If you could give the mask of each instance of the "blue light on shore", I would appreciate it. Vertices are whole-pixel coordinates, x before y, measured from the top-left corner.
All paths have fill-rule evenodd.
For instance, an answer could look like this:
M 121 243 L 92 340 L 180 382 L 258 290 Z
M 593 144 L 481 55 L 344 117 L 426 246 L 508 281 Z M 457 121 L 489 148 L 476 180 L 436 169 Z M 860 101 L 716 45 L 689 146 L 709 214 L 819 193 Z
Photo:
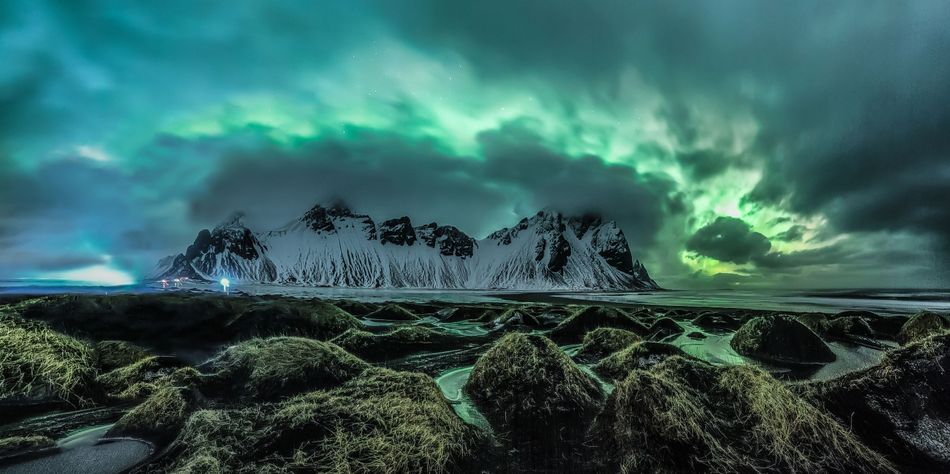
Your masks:
M 226 294 L 227 293 L 229 292 L 230 280 L 226 278 L 222 278 L 220 281 L 221 286 L 222 284 L 223 290 Z

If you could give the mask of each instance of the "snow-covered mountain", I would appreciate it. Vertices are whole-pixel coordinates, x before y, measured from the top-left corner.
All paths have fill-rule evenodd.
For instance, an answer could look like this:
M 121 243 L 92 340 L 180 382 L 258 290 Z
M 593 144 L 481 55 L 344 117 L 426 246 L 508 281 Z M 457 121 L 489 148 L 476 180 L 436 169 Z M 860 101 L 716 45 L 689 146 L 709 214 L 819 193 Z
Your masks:
M 388 220 L 378 224 L 366 215 L 357 214 L 341 204 L 327 206 L 317 205 L 300 218 L 276 230 L 259 233 L 245 227 L 239 214 L 210 230 L 202 230 L 184 253 L 162 259 L 152 277 L 157 280 L 184 277 L 202 280 L 215 280 L 224 277 L 237 281 L 316 286 L 481 289 L 581 289 L 598 290 L 655 289 L 659 287 L 641 263 L 633 260 L 624 234 L 613 221 L 606 222 L 597 216 L 566 217 L 557 212 L 542 211 L 510 228 L 501 229 L 480 240 L 470 237 L 455 227 L 433 223 L 414 227 L 408 217 Z

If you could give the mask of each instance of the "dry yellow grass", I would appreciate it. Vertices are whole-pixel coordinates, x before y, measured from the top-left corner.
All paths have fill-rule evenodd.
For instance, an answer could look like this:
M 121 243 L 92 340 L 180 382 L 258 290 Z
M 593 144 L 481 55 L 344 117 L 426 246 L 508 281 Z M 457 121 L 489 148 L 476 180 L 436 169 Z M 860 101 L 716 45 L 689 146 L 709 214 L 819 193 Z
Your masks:
M 429 473 L 457 472 L 471 457 L 481 438 L 474 428 L 463 423 L 449 407 L 431 378 L 421 374 L 391 371 L 386 369 L 371 369 L 337 388 L 304 394 L 275 405 L 256 405 L 247 408 L 224 410 L 200 410 L 190 417 L 180 435 L 170 448 L 164 464 L 150 467 L 157 471 L 169 470 L 186 473 L 251 472 L 400 473 L 412 472 Z
M 879 454 L 867 448 L 834 420 L 795 394 L 768 374 L 751 366 L 718 367 L 673 356 L 649 370 L 636 370 L 617 386 L 604 413 L 598 419 L 592 432 L 606 459 L 617 459 L 617 464 L 608 466 L 626 472 L 685 471 L 724 472 L 895 472 L 894 467 Z
M 90 346 L 84 342 L 52 330 L 43 324 L 24 320 L 12 314 L 1 314 L 0 319 L 0 370 L 0 398 L 41 398 L 53 396 L 77 406 L 85 406 L 93 403 L 95 388 L 93 382 L 96 374 L 94 353 Z

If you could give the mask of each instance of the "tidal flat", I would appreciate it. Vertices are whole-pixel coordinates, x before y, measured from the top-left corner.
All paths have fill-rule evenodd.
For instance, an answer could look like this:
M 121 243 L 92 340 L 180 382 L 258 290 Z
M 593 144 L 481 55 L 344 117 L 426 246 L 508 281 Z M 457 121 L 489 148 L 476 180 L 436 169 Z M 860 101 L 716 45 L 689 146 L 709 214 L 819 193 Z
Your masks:
M 486 472 L 907 472 L 950 471 L 950 322 L 944 313 L 882 314 L 867 311 L 809 312 L 656 306 L 611 302 L 595 303 L 523 296 L 517 301 L 374 301 L 215 294 L 185 291 L 149 294 L 6 296 L 0 304 L 0 472 L 331 472 L 335 473 Z

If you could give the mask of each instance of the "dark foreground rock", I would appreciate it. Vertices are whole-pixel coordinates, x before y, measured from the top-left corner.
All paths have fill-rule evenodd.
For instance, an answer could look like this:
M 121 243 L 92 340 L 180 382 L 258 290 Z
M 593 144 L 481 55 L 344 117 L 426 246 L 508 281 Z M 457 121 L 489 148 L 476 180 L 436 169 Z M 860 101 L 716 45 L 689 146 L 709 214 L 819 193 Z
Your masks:
M 768 374 L 749 366 L 719 368 L 697 361 L 672 357 L 648 370 L 635 370 L 618 384 L 591 428 L 591 440 L 597 454 L 593 457 L 600 465 L 600 472 L 894 472 L 888 461 L 863 445 L 838 423 L 790 391 Z
M 733 349 L 739 354 L 769 362 L 782 365 L 817 364 L 833 362 L 837 357 L 817 334 L 802 323 L 787 315 L 771 315 L 752 318 L 737 331 L 730 343 Z
M 739 328 L 742 324 L 740 320 L 728 314 L 719 312 L 705 312 L 698 316 L 692 321 L 694 325 L 709 331 L 733 331 Z
M 871 368 L 833 380 L 805 385 L 802 391 L 819 406 L 830 411 L 866 443 L 909 471 L 950 472 L 950 333 L 945 332 L 888 352 L 879 366 Z
M 516 466 L 523 464 L 537 468 L 575 470 L 585 461 L 576 450 L 581 449 L 583 435 L 590 420 L 601 407 L 603 395 L 597 383 L 582 371 L 551 341 L 543 336 L 512 333 L 499 340 L 475 364 L 464 390 L 481 409 L 486 418 L 512 442 L 512 446 L 519 454 L 513 462 Z
M 658 320 L 651 325 L 649 329 L 648 339 L 655 340 L 663 340 L 681 334 L 685 331 L 683 327 L 676 323 L 673 319 L 664 317 Z
M 886 335 L 880 335 L 871 325 L 868 318 L 885 318 L 880 316 L 838 315 L 831 317 L 822 313 L 807 313 L 796 316 L 796 320 L 803 324 L 824 339 L 838 341 L 867 346 L 880 349 L 885 347 L 876 339 L 880 337 L 893 338 Z

